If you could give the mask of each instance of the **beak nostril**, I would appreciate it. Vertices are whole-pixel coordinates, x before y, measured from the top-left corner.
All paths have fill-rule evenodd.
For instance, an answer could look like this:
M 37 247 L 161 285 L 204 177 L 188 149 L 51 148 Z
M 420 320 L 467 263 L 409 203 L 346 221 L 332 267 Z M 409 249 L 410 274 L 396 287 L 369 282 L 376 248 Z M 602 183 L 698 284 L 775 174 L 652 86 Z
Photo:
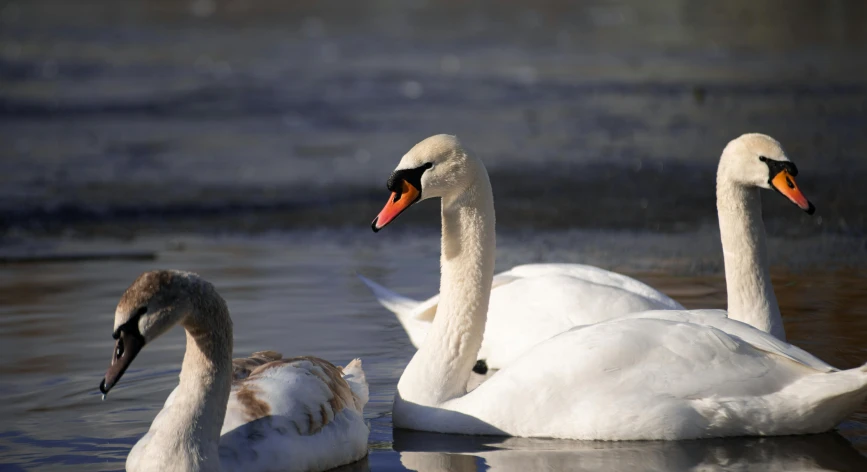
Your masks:
M 790 189 L 794 189 L 795 187 L 795 185 L 792 180 L 788 177 L 786 177 L 786 181 L 788 186 Z

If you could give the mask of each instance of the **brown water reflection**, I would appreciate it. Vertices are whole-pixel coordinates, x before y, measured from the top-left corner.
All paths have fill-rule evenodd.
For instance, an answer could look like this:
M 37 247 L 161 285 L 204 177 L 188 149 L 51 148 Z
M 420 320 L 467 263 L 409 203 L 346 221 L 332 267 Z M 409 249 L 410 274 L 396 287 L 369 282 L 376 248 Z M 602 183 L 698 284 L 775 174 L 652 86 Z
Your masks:
M 818 269 L 796 272 L 779 269 L 772 271 L 772 278 L 782 313 L 789 341 L 803 347 L 827 362 L 840 368 L 851 368 L 867 363 L 867 342 L 858 334 L 867 332 L 867 271 L 851 268 L 840 268 L 833 270 L 822 271 Z M 653 273 L 640 275 L 642 279 L 672 296 L 688 308 L 726 308 L 725 278 L 722 274 L 712 275 L 674 277 Z

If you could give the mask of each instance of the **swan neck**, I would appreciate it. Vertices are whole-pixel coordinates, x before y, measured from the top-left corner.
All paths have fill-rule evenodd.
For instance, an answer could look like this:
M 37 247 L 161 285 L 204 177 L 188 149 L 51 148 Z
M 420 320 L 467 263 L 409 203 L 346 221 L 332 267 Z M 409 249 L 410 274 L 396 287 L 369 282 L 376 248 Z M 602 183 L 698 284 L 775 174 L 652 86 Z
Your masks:
M 225 302 L 210 285 L 205 282 L 199 297 L 193 297 L 193 308 L 182 324 L 186 332 L 186 349 L 176 394 L 165 421 L 160 423 L 161 430 L 155 431 L 154 441 L 161 450 L 168 451 L 163 457 L 167 462 L 167 470 L 175 468 L 180 464 L 185 464 L 189 467 L 183 470 L 219 470 L 219 440 L 231 390 L 232 378 L 232 349 L 233 343 L 232 324 Z
M 728 311 L 729 318 L 744 322 L 784 340 L 785 334 L 778 304 L 773 288 L 769 271 L 765 232 L 762 217 L 760 188 L 743 185 L 726 178 L 721 171 L 717 186 L 717 205 L 725 269 Z
M 399 382 L 398 393 L 402 400 L 424 405 L 435 405 L 463 395 L 482 342 L 494 270 L 495 250 L 495 218 L 492 192 L 487 173 L 479 163 L 474 185 L 455 197 L 442 199 L 441 286 L 439 304 L 436 316 L 422 346 L 410 362 Z

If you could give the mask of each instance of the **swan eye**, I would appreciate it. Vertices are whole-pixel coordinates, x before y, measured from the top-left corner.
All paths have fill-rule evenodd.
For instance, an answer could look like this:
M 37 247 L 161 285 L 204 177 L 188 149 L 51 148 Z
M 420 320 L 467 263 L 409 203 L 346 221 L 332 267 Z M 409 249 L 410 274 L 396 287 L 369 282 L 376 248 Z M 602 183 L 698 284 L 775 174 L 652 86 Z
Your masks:
M 431 168 L 433 167 L 433 163 L 429 162 L 427 162 L 421 167 L 426 170 Z
M 133 316 L 135 317 L 139 317 L 147 313 L 147 306 L 143 306 L 139 308 L 138 308 L 134 314 Z
M 764 156 L 759 156 L 759 160 L 763 162 L 766 162 L 768 159 Z

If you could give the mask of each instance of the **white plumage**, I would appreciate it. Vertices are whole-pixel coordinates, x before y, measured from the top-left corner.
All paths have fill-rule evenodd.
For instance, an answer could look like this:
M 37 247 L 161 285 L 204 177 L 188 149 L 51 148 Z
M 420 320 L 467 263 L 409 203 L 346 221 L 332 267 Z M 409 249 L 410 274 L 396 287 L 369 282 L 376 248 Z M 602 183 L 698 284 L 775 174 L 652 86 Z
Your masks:
M 633 312 L 658 309 L 684 309 L 680 304 L 661 292 L 632 278 L 592 266 L 577 264 L 529 264 L 517 266 L 494 276 L 485 334 L 478 358 L 484 360 L 489 368 L 500 369 L 537 343 L 574 326 L 598 322 Z M 416 301 L 400 295 L 360 275 L 361 280 L 370 288 L 380 303 L 395 314 L 415 347 L 421 346 L 439 305 L 439 294 L 424 301 Z
M 481 347 L 493 279 L 495 237 L 492 190 L 482 162 L 467 154 L 455 137 L 439 135 L 421 142 L 405 155 L 393 176 L 418 176 L 418 199 L 441 197 L 443 227 L 439 308 L 425 339 L 399 380 L 392 419 L 396 427 L 436 432 L 593 440 L 669 440 L 754 435 L 785 435 L 826 432 L 857 408 L 867 396 L 867 367 L 839 371 L 769 332 L 728 317 L 718 310 L 669 310 L 634 313 L 599 323 L 575 327 L 536 344 L 475 389 L 467 393 L 469 371 Z M 403 201 L 397 191 L 373 226 L 378 229 L 397 217 L 393 207 Z
M 576 264 L 529 264 L 515 267 L 494 276 L 482 345 L 478 355 L 491 368 L 498 369 L 507 365 L 536 344 L 575 326 L 595 323 L 646 310 L 683 309 L 680 304 L 661 292 L 630 277 L 591 266 Z M 774 175 L 770 175 L 769 162 L 795 169 L 778 142 L 764 135 L 748 134 L 731 142 L 721 156 L 717 179 L 717 203 L 727 282 L 729 317 L 745 322 L 784 340 L 785 335 L 777 301 L 770 280 L 759 189 L 770 189 Z M 439 294 L 422 302 L 402 296 L 368 279 L 361 277 L 380 303 L 396 315 L 416 348 L 421 346 L 433 320 L 440 302 Z M 786 186 L 773 187 L 812 213 L 812 207 L 795 186 L 793 178 L 786 170 Z
M 721 316 L 683 311 L 664 311 L 628 315 L 625 319 L 578 327 L 545 341 L 466 395 L 440 403 L 436 408 L 416 404 L 410 399 L 395 405 L 394 422 L 401 427 L 441 432 L 594 440 L 667 440 L 749 435 L 774 435 L 816 433 L 830 430 L 861 404 L 867 394 L 867 373 L 864 368 L 840 372 L 805 352 L 749 326 Z M 750 336 L 751 343 L 714 325 Z

